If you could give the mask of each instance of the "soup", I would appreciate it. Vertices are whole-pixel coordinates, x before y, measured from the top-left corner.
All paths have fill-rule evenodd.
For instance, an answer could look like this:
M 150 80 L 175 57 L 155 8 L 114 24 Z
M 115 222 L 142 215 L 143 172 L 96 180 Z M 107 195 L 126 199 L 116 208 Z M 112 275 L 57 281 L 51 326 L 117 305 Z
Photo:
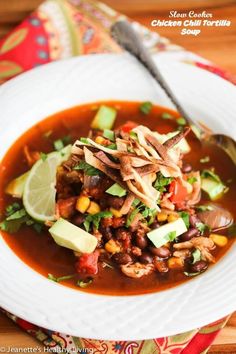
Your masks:
M 126 295 L 156 292 L 170 288 L 199 275 L 224 255 L 233 242 L 231 225 L 235 214 L 235 166 L 228 156 L 217 147 L 201 143 L 186 127 L 186 122 L 174 112 L 162 107 L 155 106 L 148 102 L 103 102 L 79 106 L 57 113 L 32 127 L 15 142 L 2 161 L 0 167 L 1 184 L 0 189 L 1 233 L 9 246 L 25 263 L 49 279 L 83 291 L 113 295 Z M 33 174 L 24 175 L 41 161 L 41 169 L 54 160 L 58 158 L 55 185 L 49 192 L 52 196 L 56 185 L 55 213 L 44 220 L 33 216 L 37 212 L 32 210 L 32 187 L 36 189 Z M 16 190 L 15 179 L 22 175 L 28 189 Z M 38 193 L 35 209 L 41 198 L 47 198 L 47 193 Z M 38 181 L 38 188 L 42 182 L 41 176 Z M 110 125 L 115 118 L 115 126 Z M 55 155 L 50 154 L 56 149 Z

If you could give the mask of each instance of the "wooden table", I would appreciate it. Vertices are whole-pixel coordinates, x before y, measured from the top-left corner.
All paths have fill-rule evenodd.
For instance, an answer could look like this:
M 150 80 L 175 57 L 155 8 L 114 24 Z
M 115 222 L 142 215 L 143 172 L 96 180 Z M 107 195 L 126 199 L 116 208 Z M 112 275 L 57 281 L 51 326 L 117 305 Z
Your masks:
M 167 37 L 176 43 L 214 62 L 223 68 L 229 70 L 236 75 L 236 62 L 235 58 L 236 48 L 236 33 L 235 29 L 236 13 L 236 1 L 231 0 L 146 0 L 104 0 L 105 3 L 122 12 L 151 28 L 150 23 L 153 18 L 164 19 L 168 19 L 168 14 L 170 10 L 178 10 L 178 12 L 192 10 L 201 11 L 206 10 L 213 13 L 215 19 L 227 19 L 233 21 L 235 26 L 218 28 L 204 28 L 199 36 L 195 37 L 191 36 L 181 36 L 178 29 L 172 27 L 158 28 L 158 32 L 162 35 Z M 0 38 L 18 23 L 42 1 L 40 0 L 0 0 Z M 0 313 L 0 346 L 25 347 L 34 347 L 40 345 L 37 341 L 22 331 L 11 321 Z M 226 353 L 236 354 L 236 312 L 228 322 L 227 325 L 216 339 L 209 352 L 221 354 Z

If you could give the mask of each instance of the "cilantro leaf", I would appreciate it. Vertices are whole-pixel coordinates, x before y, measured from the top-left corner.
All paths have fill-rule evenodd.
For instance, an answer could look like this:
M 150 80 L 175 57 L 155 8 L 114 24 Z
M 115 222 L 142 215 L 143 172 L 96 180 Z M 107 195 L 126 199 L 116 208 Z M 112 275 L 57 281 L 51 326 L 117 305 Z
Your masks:
M 145 101 L 147 102 L 143 102 L 140 106 L 139 108 L 140 112 L 141 112 L 146 115 L 149 114 L 153 106 L 153 104 L 149 101 Z
M 213 170 L 203 170 L 201 174 L 201 177 L 204 178 L 209 178 L 209 177 L 215 181 L 221 183 L 221 181 L 220 177 L 216 174 L 215 173 Z
M 40 154 L 40 158 L 41 158 L 43 162 L 46 161 L 46 160 L 48 156 L 46 153 L 41 152 Z
M 154 188 L 158 190 L 159 192 L 163 192 L 167 190 L 166 189 L 165 187 L 171 183 L 173 179 L 172 177 L 165 177 L 159 172 L 157 176 L 157 178 L 154 184 Z
M 201 260 L 201 253 L 199 249 L 195 249 L 192 254 L 193 259 L 191 263 L 194 264 L 199 261 Z
M 48 275 L 48 279 L 55 282 L 60 282 L 66 280 L 72 279 L 75 275 L 68 275 L 59 277 L 55 277 L 53 274 L 49 273 Z
M 86 216 L 85 220 L 83 224 L 87 232 L 89 232 L 91 224 L 93 225 L 96 230 L 99 228 L 99 225 L 102 218 L 106 218 L 111 217 L 114 215 L 109 211 L 103 211 L 96 214 L 92 215 L 91 214 Z
M 80 161 L 80 163 L 74 167 L 74 170 L 84 170 L 84 173 L 89 176 L 93 176 L 100 175 L 101 173 L 101 171 L 100 171 L 87 163 L 84 161 Z
M 194 177 L 189 177 L 187 180 L 187 182 L 191 184 L 191 185 L 197 181 L 197 178 L 193 176 Z
M 201 222 L 197 222 L 199 223 L 196 223 L 196 226 L 198 230 L 199 230 L 201 235 L 203 235 L 205 231 L 209 229 L 209 227 L 205 224 Z
M 130 226 L 134 219 L 136 215 L 140 212 L 140 208 L 138 208 L 140 207 L 136 208 L 129 214 L 128 215 L 126 221 L 126 227 L 128 228 Z
M 166 112 L 164 112 L 161 117 L 163 119 L 173 119 L 173 116 L 170 114 Z
M 187 228 L 189 228 L 190 224 L 189 218 L 190 219 L 189 213 L 182 211 L 183 212 L 179 212 L 180 217 L 182 218 Z
M 106 194 L 107 193 L 111 195 L 121 197 L 125 196 L 127 192 L 126 191 L 125 189 L 121 187 L 118 183 L 116 183 L 111 186 L 111 187 L 106 190 Z
M 82 288 L 86 288 L 88 286 L 93 282 L 93 278 L 91 277 L 89 277 L 85 280 L 78 280 L 77 285 L 78 286 Z
M 115 140 L 115 136 L 113 131 L 108 129 L 105 129 L 103 133 L 103 137 L 104 137 L 110 140 L 110 141 L 114 141 Z

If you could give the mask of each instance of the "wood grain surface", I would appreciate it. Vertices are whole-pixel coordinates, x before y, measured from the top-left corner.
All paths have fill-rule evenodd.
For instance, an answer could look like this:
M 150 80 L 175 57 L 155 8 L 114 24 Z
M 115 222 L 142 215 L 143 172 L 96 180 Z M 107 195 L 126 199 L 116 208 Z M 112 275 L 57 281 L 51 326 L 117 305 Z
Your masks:
M 236 0 L 147 0 L 104 0 L 105 3 L 122 12 L 153 30 L 150 24 L 152 19 L 168 19 L 168 15 L 170 10 L 184 11 L 193 10 L 200 12 L 204 10 L 212 13 L 215 19 L 225 19 L 233 21 L 231 27 L 213 28 L 209 27 L 202 28 L 202 32 L 198 37 L 190 36 L 181 36 L 178 28 L 168 27 L 162 28 L 158 28 L 158 33 L 167 37 L 174 42 L 214 62 L 221 67 L 230 71 L 236 75 L 236 62 L 235 58 L 236 48 Z M 40 4 L 41 0 L 0 0 L 0 38 L 14 27 L 24 18 Z M 43 352 L 43 347 L 34 339 L 21 330 L 10 320 L 0 313 L 0 348 L 4 346 L 27 348 L 28 347 L 37 347 L 41 348 L 38 353 Z M 213 354 L 222 354 L 226 353 L 236 354 L 236 313 L 231 316 L 226 326 L 220 333 L 208 353 Z

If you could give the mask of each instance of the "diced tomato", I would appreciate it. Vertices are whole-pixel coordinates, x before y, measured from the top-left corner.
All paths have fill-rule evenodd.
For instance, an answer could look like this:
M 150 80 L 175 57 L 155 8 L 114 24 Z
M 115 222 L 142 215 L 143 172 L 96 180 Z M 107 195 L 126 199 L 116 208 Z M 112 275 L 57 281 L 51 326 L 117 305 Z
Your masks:
M 98 259 L 99 253 L 100 252 L 96 251 L 90 254 L 84 254 L 80 256 L 78 261 L 75 266 L 78 273 L 93 274 L 97 274 L 98 270 Z
M 170 184 L 169 188 L 169 192 L 173 194 L 169 197 L 169 198 L 172 203 L 179 203 L 184 201 L 187 195 L 187 190 L 183 185 L 180 180 L 173 180 Z
M 57 204 L 57 209 L 59 216 L 59 217 L 63 217 L 63 218 L 67 219 L 73 216 L 75 212 L 75 206 L 77 198 L 78 197 L 69 197 L 71 198 L 63 199 L 59 200 Z
M 120 128 L 123 132 L 128 133 L 134 128 L 137 127 L 138 124 L 132 121 L 127 121 L 125 124 L 120 127 Z

